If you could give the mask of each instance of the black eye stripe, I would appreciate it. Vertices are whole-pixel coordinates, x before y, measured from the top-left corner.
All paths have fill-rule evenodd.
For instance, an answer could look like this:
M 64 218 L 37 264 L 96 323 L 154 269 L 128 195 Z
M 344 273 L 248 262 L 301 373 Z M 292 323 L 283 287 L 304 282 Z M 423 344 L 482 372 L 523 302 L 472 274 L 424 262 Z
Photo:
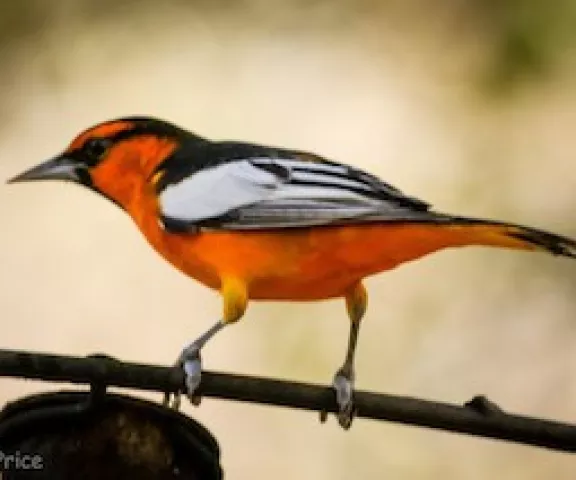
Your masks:
M 87 141 L 83 149 L 88 153 L 93 155 L 98 156 L 102 154 L 110 147 L 112 142 L 108 139 L 104 138 L 95 138 Z
M 88 166 L 94 166 L 101 160 L 103 156 L 108 150 L 112 144 L 111 140 L 107 138 L 92 138 L 87 141 L 81 149 L 80 152 L 83 162 Z

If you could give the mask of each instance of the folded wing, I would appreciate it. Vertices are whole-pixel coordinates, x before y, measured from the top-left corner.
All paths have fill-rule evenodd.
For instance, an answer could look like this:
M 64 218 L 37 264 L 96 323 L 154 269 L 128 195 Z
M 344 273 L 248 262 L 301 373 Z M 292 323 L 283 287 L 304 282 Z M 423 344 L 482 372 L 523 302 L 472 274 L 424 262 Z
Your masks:
M 397 189 L 373 176 L 349 166 L 328 161 L 308 153 L 252 146 L 242 149 L 246 144 L 221 143 L 223 151 L 237 154 L 225 156 L 210 151 L 209 160 L 201 169 L 194 167 L 188 175 L 178 174 L 178 181 L 164 183 L 162 190 L 158 193 L 161 212 L 166 228 L 183 231 L 204 228 L 233 230 L 260 229 L 270 229 L 384 221 L 411 220 L 430 217 L 427 203 L 405 195 Z M 232 150 L 231 145 L 238 145 Z

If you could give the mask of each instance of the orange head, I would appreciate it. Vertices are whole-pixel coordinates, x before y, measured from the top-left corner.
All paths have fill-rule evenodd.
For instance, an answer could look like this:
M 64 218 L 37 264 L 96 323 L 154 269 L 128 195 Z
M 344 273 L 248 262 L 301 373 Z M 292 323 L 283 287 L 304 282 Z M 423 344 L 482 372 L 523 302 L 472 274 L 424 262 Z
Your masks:
M 153 118 L 141 117 L 127 117 L 101 123 L 86 130 L 77 136 L 60 155 L 36 166 L 9 180 L 9 183 L 42 180 L 59 180 L 70 181 L 84 185 L 108 198 L 118 205 L 126 209 L 135 198 L 143 185 L 154 175 L 157 166 L 165 159 L 184 141 L 196 140 L 203 141 L 200 137 L 167 122 Z

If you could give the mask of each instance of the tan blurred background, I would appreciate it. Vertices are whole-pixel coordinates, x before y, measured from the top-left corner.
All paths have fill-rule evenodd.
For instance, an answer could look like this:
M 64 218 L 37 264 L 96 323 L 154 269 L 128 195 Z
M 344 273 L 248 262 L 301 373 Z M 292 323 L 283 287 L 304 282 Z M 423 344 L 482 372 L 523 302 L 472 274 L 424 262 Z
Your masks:
M 256 141 L 309 150 L 370 170 L 409 193 L 427 199 L 442 210 L 527 223 L 576 237 L 576 127 L 575 2 L 455 0 L 331 1 L 158 2 L 75 0 L 23 0 L 0 5 L 0 181 L 58 152 L 80 130 L 102 120 L 124 115 L 145 114 L 166 118 L 209 137 Z M 358 387 L 460 403 L 481 392 L 510 411 L 576 422 L 576 263 L 543 255 L 473 248 L 441 253 L 367 281 L 372 301 L 361 335 L 358 359 Z M 169 364 L 180 348 L 219 317 L 219 297 L 173 270 L 150 249 L 124 214 L 84 189 L 64 184 L 0 185 L 1 347 L 73 354 L 104 352 L 128 360 Z M 348 433 L 340 430 L 333 419 L 322 427 L 315 414 L 206 399 L 200 409 L 184 408 L 212 430 L 222 445 L 224 468 L 229 479 L 544 479 L 574 479 L 575 458 L 538 449 L 359 419 Z M 206 368 L 327 383 L 344 356 L 348 324 L 340 301 L 317 304 L 253 304 L 244 321 L 216 337 L 204 354 Z M 32 382 L 0 380 L 0 402 L 56 386 Z

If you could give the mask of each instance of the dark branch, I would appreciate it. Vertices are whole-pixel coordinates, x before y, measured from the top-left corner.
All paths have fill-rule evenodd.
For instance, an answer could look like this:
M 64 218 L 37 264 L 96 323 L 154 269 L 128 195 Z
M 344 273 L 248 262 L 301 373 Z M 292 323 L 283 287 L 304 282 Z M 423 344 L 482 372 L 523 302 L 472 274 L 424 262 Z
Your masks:
M 359 417 L 390 421 L 510 441 L 564 451 L 576 452 L 576 426 L 545 420 L 506 413 L 497 406 L 483 397 L 477 397 L 463 406 L 435 402 L 406 397 L 357 391 L 354 397 Z M 142 364 L 124 363 L 107 357 L 97 356 L 83 358 L 4 350 L 0 350 L 0 376 L 111 386 L 163 392 L 174 392 L 183 387 L 183 375 L 179 369 Z M 336 406 L 332 388 L 270 379 L 210 372 L 204 372 L 199 392 L 203 396 L 318 411 L 335 412 Z

